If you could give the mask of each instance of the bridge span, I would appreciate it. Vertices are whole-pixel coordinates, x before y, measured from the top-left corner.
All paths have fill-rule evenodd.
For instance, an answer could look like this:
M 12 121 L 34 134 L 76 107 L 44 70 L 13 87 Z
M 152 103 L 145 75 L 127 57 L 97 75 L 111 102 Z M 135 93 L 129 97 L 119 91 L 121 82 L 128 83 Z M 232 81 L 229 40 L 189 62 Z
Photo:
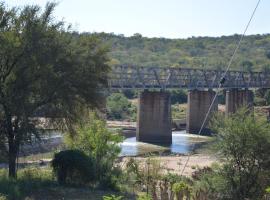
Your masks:
M 129 66 L 114 66 L 109 76 L 109 87 L 113 89 L 177 89 L 181 88 L 192 89 L 213 89 L 218 87 L 221 80 L 225 80 L 221 87 L 226 89 L 237 88 L 270 88 L 270 73 L 256 72 L 228 71 L 225 76 L 225 71 L 219 70 L 196 69 L 190 68 L 179 68 L 151 67 Z
M 226 103 L 226 114 L 234 113 L 240 106 L 246 106 L 253 109 L 253 91 L 249 89 L 270 88 L 270 74 L 261 72 L 252 72 L 228 71 L 225 76 L 225 71 L 199 69 L 150 67 L 122 66 L 115 66 L 112 70 L 109 76 L 109 87 L 112 89 L 122 90 L 129 89 L 141 89 L 138 106 L 136 136 L 138 141 L 157 143 L 171 143 L 172 138 L 171 129 L 171 105 L 170 94 L 166 89 L 188 89 L 188 98 L 186 122 L 187 126 L 186 129 L 188 133 L 198 133 L 208 110 L 216 94 L 215 90 L 221 85 L 225 95 Z M 211 110 L 212 113 L 218 110 L 218 103 L 216 99 Z M 207 134 L 209 130 L 207 120 L 201 134 Z M 150 89 L 161 89 L 153 91 Z

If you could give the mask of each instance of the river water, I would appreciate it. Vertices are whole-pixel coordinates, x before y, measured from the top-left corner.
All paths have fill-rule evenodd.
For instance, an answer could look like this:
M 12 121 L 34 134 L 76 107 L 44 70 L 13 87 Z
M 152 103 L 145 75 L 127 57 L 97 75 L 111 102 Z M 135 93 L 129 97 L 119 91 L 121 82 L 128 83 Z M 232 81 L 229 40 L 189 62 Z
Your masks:
M 136 137 L 127 137 L 123 142 L 119 144 L 121 148 L 121 152 L 120 156 L 133 156 L 157 152 L 164 153 L 162 152 L 171 153 L 186 154 L 201 147 L 205 143 L 209 142 L 209 137 L 190 134 L 186 134 L 186 131 L 172 131 L 172 144 L 167 146 L 163 145 L 158 145 L 140 142 L 136 142 Z M 21 151 L 21 155 L 25 155 L 46 152 L 48 152 L 58 148 L 63 144 L 63 137 L 61 133 L 57 131 L 48 131 L 47 136 L 42 138 L 41 142 L 34 142 L 30 145 L 24 145 Z
M 137 142 L 135 137 L 126 138 L 120 145 L 121 147 L 121 156 L 133 156 L 145 154 L 155 152 L 164 152 L 173 153 L 186 154 L 201 147 L 201 146 L 206 143 L 210 141 L 209 137 L 195 135 L 191 134 L 187 134 L 186 131 L 174 131 L 172 134 L 172 144 L 167 146 L 150 144 L 149 143 Z

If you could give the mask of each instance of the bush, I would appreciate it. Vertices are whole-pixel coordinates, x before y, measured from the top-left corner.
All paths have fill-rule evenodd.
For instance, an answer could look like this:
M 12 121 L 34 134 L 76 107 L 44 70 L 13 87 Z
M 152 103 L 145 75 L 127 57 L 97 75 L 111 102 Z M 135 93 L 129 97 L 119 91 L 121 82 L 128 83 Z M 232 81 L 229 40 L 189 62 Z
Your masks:
M 183 182 L 177 182 L 179 183 L 174 183 L 172 189 L 172 190 L 176 196 L 177 199 L 182 199 L 187 198 L 185 199 L 190 199 L 191 195 L 191 187 L 187 184 Z
M 64 184 L 68 183 L 75 184 L 84 184 L 93 181 L 95 177 L 95 173 L 93 159 L 92 159 L 84 153 L 78 150 L 66 150 L 55 154 L 54 158 L 52 161 L 52 165 L 54 173 L 57 175 L 57 179 L 60 184 Z
M 71 135 L 67 135 L 65 142 L 66 142 L 68 148 L 72 149 L 76 149 L 85 153 L 89 157 L 93 158 L 96 181 L 97 181 L 104 187 L 113 187 L 116 182 L 117 177 L 120 173 L 116 166 L 114 165 L 117 158 L 121 150 L 119 143 L 123 141 L 123 137 L 117 133 L 113 131 L 108 130 L 104 121 L 98 119 L 94 116 L 92 116 L 91 121 L 78 128 L 76 137 L 72 137 Z
M 217 132 L 216 139 L 217 137 L 216 151 L 220 153 L 224 159 L 224 163 L 220 171 L 219 175 L 224 179 L 224 183 L 226 187 L 222 193 L 228 194 L 230 199 L 243 199 L 247 198 L 251 199 L 262 198 L 263 192 L 264 194 L 263 188 L 270 184 L 270 168 L 269 170 L 270 162 L 270 126 L 265 119 L 255 117 L 252 112 L 244 108 L 238 110 L 238 112 L 227 117 L 219 115 L 213 119 L 214 123 L 211 127 Z
M 207 199 L 211 200 L 218 199 L 228 199 L 228 195 L 226 190 L 226 179 L 221 175 L 222 169 L 223 168 L 219 166 L 221 165 L 212 165 L 210 169 L 209 167 L 205 168 L 199 169 L 193 173 L 193 179 L 194 181 L 192 187 L 194 199 Z

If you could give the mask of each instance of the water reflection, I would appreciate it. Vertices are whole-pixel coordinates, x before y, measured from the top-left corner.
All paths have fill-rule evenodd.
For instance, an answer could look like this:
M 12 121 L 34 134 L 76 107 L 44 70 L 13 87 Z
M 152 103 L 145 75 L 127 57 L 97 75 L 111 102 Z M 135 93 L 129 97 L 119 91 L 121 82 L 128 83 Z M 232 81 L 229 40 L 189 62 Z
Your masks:
M 185 131 L 177 131 L 172 133 L 172 144 L 169 146 L 163 146 L 146 143 L 136 141 L 136 137 L 133 137 L 125 139 L 123 143 L 121 145 L 121 156 L 132 156 L 139 155 L 152 152 L 161 152 L 168 151 L 174 153 L 181 153 L 183 154 L 188 153 L 193 150 L 192 149 L 194 143 L 195 145 L 195 149 L 200 147 L 200 146 L 210 140 L 208 139 L 210 138 L 194 135 L 188 134 L 187 135 Z

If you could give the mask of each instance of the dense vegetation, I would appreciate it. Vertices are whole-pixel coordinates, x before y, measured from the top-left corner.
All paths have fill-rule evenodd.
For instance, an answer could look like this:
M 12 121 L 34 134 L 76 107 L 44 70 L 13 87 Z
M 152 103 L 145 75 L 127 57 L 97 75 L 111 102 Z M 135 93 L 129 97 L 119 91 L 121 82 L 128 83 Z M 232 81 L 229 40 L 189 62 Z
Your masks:
M 194 37 L 186 39 L 147 38 L 139 34 L 135 34 L 130 37 L 124 37 L 123 35 L 119 35 L 103 33 L 95 34 L 99 36 L 105 42 L 111 45 L 112 49 L 110 53 L 111 58 L 110 65 L 127 64 L 147 66 L 157 66 L 166 67 L 170 66 L 177 67 L 183 67 L 204 68 L 221 69 L 225 68 L 240 36 L 240 35 L 225 36 L 219 37 Z M 256 35 L 246 36 L 244 39 L 232 65 L 231 69 L 248 70 L 270 70 L 270 34 L 264 35 Z
M 254 114 L 245 108 L 241 108 L 234 114 L 227 118 L 222 115 L 215 116 L 212 120 L 212 128 L 216 133 L 217 142 L 215 148 L 218 153 L 223 157 L 224 162 L 216 174 L 221 183 L 216 180 L 216 184 L 222 186 L 219 196 L 223 199 L 261 199 L 265 189 L 270 183 L 270 156 L 269 158 L 270 150 L 270 128 L 268 123 L 265 118 L 258 117 L 254 117 Z
M 130 120 L 135 121 L 136 119 L 136 106 L 132 104 L 124 94 L 120 93 L 112 93 L 107 99 L 107 118 L 110 120 Z

